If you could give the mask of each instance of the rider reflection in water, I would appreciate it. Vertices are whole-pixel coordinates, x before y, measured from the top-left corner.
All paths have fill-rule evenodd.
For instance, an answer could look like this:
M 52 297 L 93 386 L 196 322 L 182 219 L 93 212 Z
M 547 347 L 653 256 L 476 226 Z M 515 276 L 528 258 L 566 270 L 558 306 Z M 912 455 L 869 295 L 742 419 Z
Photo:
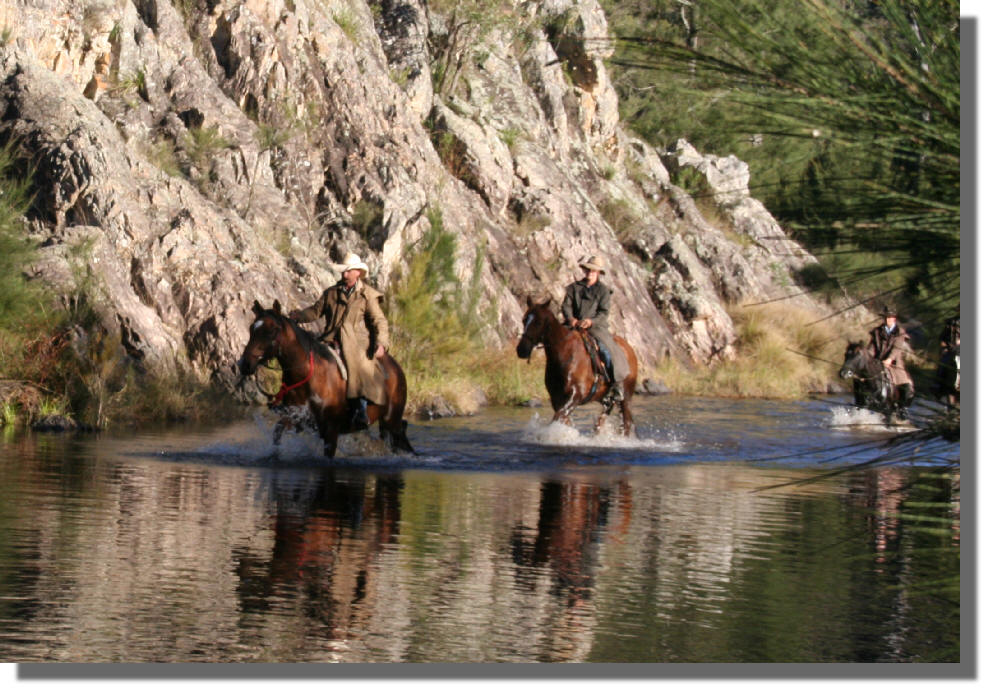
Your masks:
M 898 392 L 897 405 L 897 416 L 905 418 L 907 409 L 914 398 L 914 384 L 905 367 L 905 356 L 910 350 L 908 333 L 898 322 L 896 311 L 886 306 L 880 315 L 884 318 L 884 323 L 874 328 L 870 333 L 870 346 L 873 357 L 881 361 L 889 372 L 892 384 Z
M 316 303 L 305 309 L 291 311 L 288 317 L 300 323 L 312 322 L 321 316 L 325 317 L 325 328 L 320 339 L 340 352 L 348 372 L 347 387 L 347 399 L 352 412 L 351 430 L 357 431 L 368 427 L 367 407 L 368 401 L 380 405 L 386 404 L 385 372 L 377 363 L 385 354 L 389 344 L 389 328 L 380 304 L 383 295 L 364 281 L 369 268 L 353 253 L 346 257 L 341 281 L 324 291 Z
M 610 388 L 604 399 L 619 403 L 624 399 L 623 383 L 631 371 L 624 351 L 618 348 L 609 331 L 608 320 L 612 290 L 599 281 L 600 276 L 605 273 L 603 260 L 597 256 L 592 256 L 581 262 L 579 266 L 584 272 L 584 278 L 569 285 L 566 289 L 562 309 L 565 324 L 573 328 L 577 327 L 588 330 L 598 343 L 607 373 L 611 380 Z

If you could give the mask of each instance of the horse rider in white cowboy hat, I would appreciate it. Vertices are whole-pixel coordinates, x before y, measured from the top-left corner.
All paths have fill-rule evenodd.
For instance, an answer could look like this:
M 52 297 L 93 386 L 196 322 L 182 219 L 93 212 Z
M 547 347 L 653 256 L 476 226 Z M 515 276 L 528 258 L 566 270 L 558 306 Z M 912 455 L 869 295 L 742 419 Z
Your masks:
M 909 337 L 908 332 L 898 323 L 897 312 L 886 304 L 880 314 L 885 321 L 870 331 L 870 347 L 872 356 L 881 361 L 888 370 L 892 384 L 898 392 L 897 415 L 905 419 L 907 407 L 911 405 L 914 398 L 914 384 L 905 366 L 905 355 L 910 352 Z
M 389 344 L 389 327 L 380 303 L 383 295 L 364 281 L 369 269 L 357 254 L 352 253 L 345 257 L 341 280 L 324 291 L 318 300 L 310 307 L 290 312 L 289 317 L 300 323 L 308 323 L 322 316 L 325 320 L 325 328 L 319 339 L 340 351 L 347 370 L 347 397 L 352 414 L 352 428 L 358 430 L 368 426 L 367 411 L 368 401 L 383 406 L 386 401 L 385 373 L 375 361 L 384 356 Z
M 608 320 L 612 290 L 600 281 L 600 277 L 606 272 L 604 262 L 600 256 L 591 256 L 584 259 L 578 266 L 584 271 L 584 277 L 566 287 L 562 310 L 564 321 L 569 327 L 586 329 L 598 342 L 607 373 L 612 382 L 605 398 L 619 403 L 624 397 L 623 382 L 630 372 L 625 352 L 618 347 L 609 331 Z

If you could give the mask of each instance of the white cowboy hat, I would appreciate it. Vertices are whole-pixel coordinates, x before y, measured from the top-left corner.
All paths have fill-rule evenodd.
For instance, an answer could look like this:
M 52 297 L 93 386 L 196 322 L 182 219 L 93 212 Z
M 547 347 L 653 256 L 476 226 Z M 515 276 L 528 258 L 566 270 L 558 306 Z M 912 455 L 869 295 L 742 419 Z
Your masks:
M 368 273 L 369 269 L 367 265 L 362 261 L 358 255 L 354 253 L 349 253 L 344 260 L 344 267 L 341 272 L 344 273 L 353 269 L 357 269 L 361 271 L 361 277 L 364 278 Z
M 579 267 L 585 269 L 595 270 L 601 273 L 606 273 L 605 264 L 600 256 L 590 256 L 580 262 Z

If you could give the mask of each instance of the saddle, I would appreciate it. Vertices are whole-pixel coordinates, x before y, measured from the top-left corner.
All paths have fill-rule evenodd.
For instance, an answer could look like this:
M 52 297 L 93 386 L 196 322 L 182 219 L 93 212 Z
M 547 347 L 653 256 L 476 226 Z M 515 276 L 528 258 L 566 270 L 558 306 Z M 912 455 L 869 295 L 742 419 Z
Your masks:
M 601 379 L 604 381 L 609 381 L 609 375 L 607 371 L 605 363 L 602 357 L 602 348 L 598 341 L 587 330 L 579 330 L 583 343 L 590 358 L 596 383 Z

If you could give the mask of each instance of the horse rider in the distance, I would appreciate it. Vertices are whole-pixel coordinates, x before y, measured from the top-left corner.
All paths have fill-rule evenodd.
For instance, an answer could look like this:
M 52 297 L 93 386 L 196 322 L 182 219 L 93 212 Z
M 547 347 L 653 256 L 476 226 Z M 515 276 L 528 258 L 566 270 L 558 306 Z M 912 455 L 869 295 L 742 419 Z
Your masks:
M 950 404 L 958 404 L 959 390 L 959 361 L 961 336 L 960 331 L 960 308 L 959 303 L 956 308 L 956 314 L 945 321 L 944 326 L 939 338 L 939 358 L 936 377 L 937 385 L 936 390 L 938 396 L 941 392 L 949 398 Z
M 913 401 L 915 393 L 912 379 L 905 367 L 905 357 L 910 352 L 909 335 L 898 321 L 897 312 L 886 305 L 880 314 L 885 321 L 870 331 L 870 348 L 872 356 L 881 361 L 888 371 L 893 386 L 898 392 L 896 411 L 898 418 L 906 418 L 906 411 Z
M 346 258 L 341 280 L 325 290 L 314 304 L 307 308 L 290 311 L 289 318 L 300 323 L 308 323 L 322 316 L 325 320 L 325 327 L 319 339 L 340 352 L 347 370 L 347 398 L 352 415 L 351 422 L 353 431 L 368 427 L 367 407 L 368 401 L 382 406 L 386 401 L 385 373 L 376 361 L 386 354 L 389 344 L 389 331 L 388 324 L 380 303 L 383 295 L 364 281 L 369 269 L 357 254 L 351 253 Z
M 568 286 L 565 291 L 562 312 L 565 324 L 572 328 L 586 329 L 598 343 L 608 377 L 611 379 L 609 390 L 604 399 L 618 403 L 624 399 L 623 384 L 630 371 L 624 351 L 617 346 L 609 330 L 608 320 L 611 301 L 612 290 L 599 280 L 605 272 L 604 261 L 598 256 L 591 256 L 582 261 L 578 266 L 584 271 L 584 277 Z

